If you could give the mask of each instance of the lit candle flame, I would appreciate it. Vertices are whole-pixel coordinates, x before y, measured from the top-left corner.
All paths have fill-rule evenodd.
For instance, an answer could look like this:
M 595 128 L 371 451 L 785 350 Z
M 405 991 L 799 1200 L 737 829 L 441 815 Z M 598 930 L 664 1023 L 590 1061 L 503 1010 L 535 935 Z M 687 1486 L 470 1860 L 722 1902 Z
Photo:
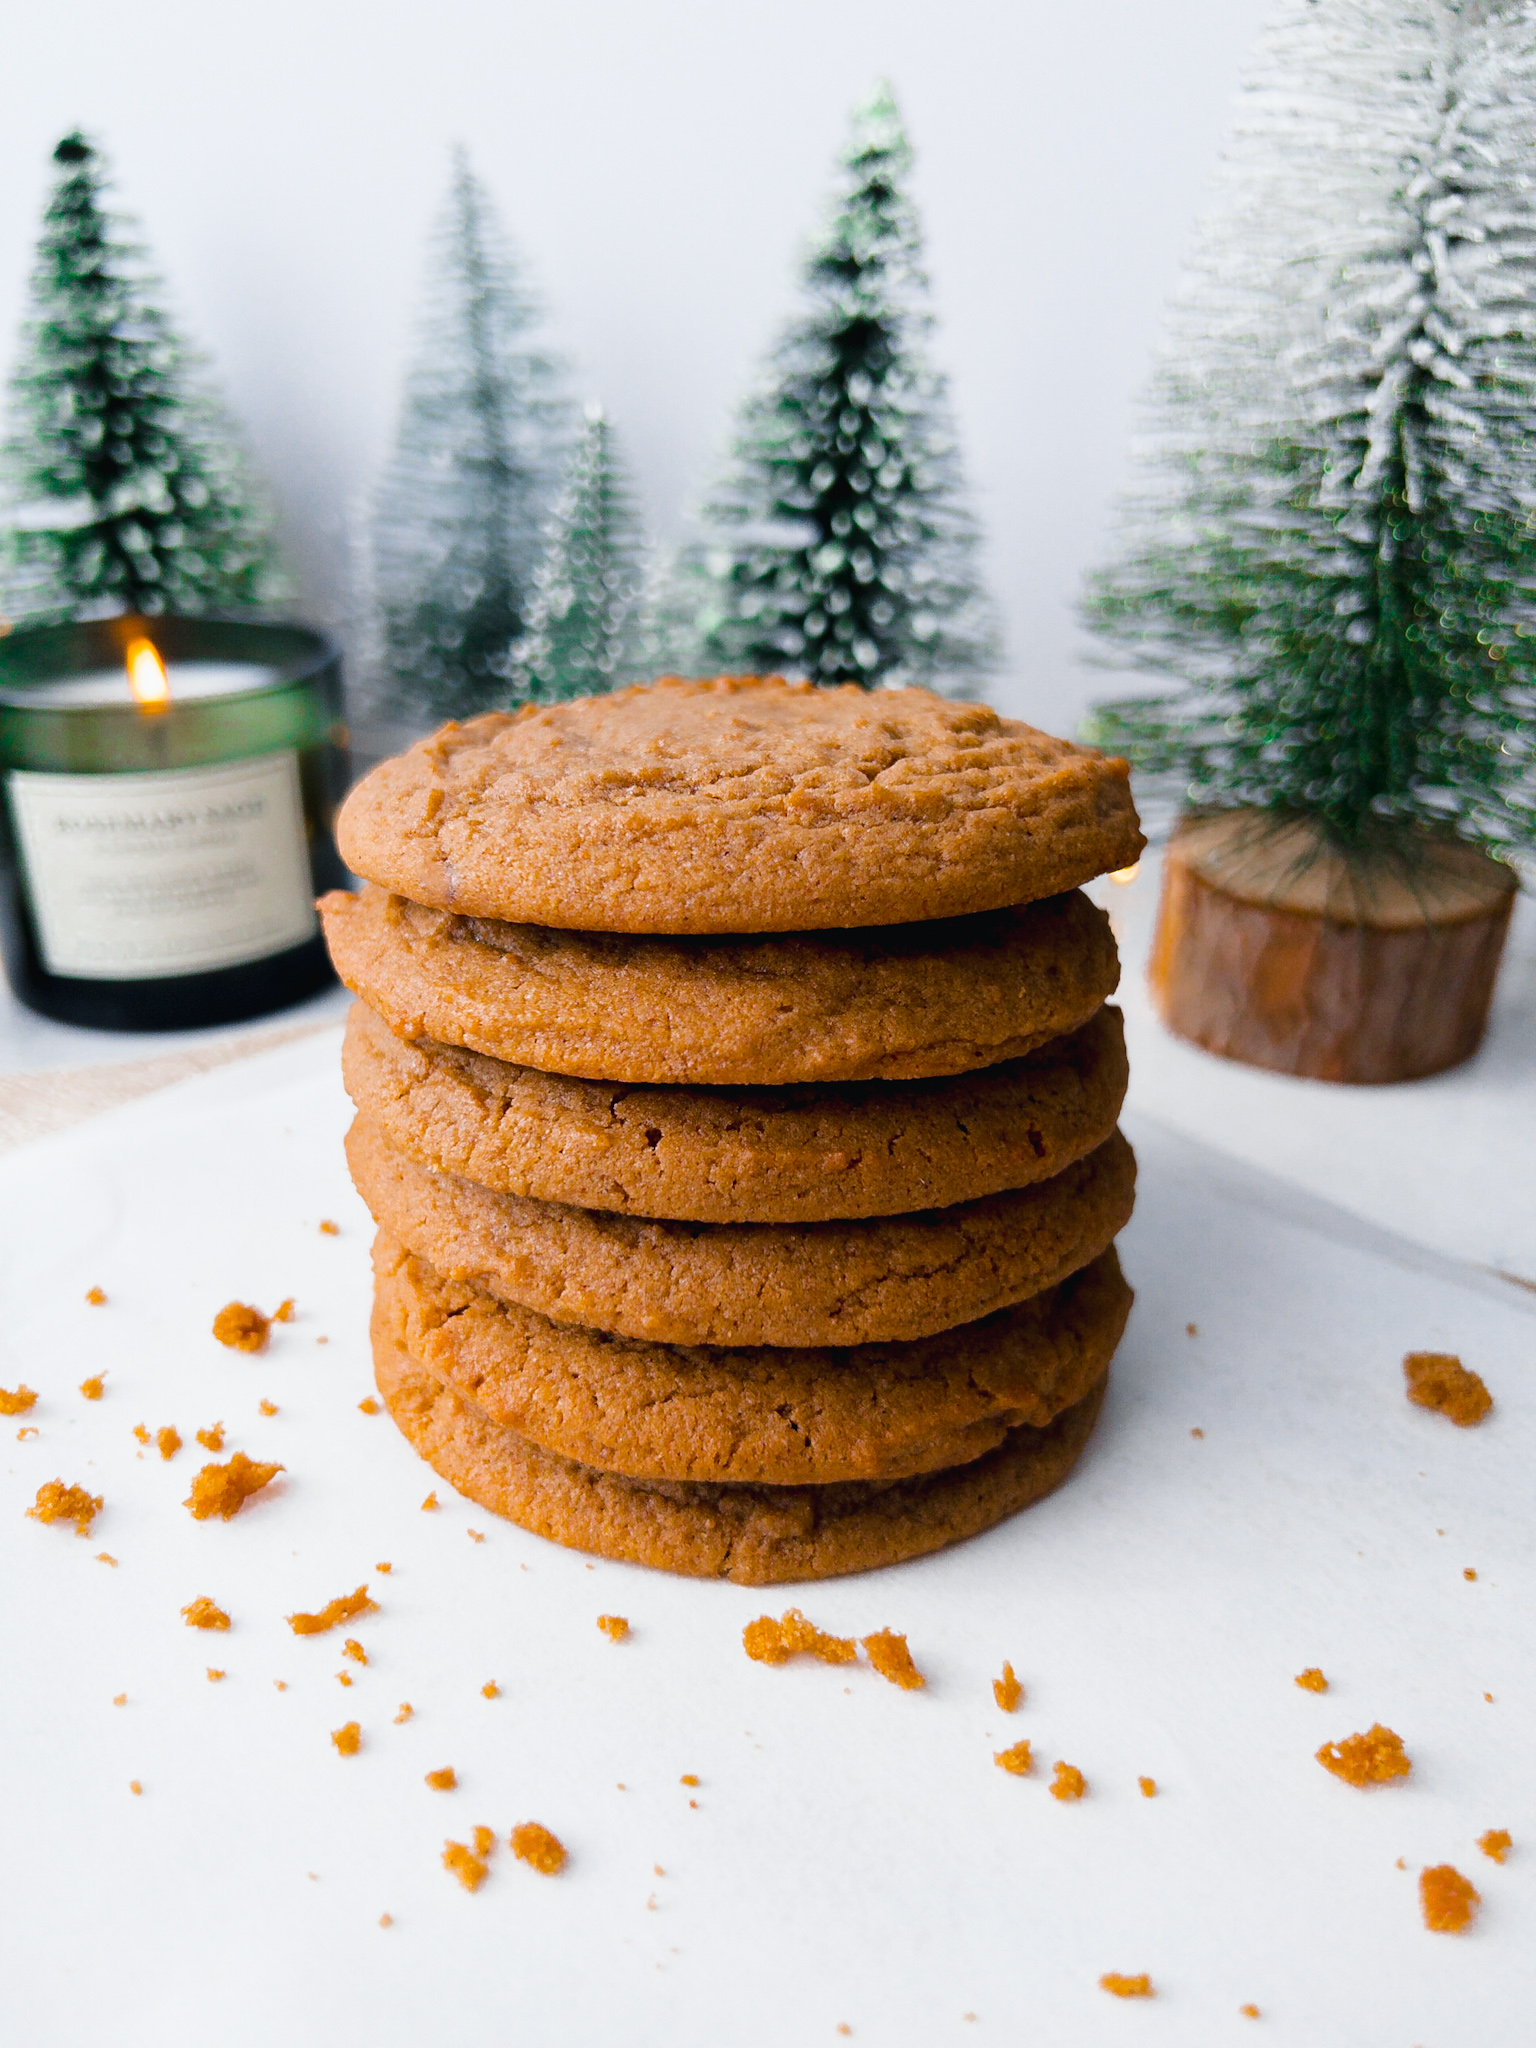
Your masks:
M 142 636 L 129 641 L 126 654 L 129 689 L 138 708 L 145 713 L 162 713 L 169 707 L 171 696 L 165 664 L 151 641 Z

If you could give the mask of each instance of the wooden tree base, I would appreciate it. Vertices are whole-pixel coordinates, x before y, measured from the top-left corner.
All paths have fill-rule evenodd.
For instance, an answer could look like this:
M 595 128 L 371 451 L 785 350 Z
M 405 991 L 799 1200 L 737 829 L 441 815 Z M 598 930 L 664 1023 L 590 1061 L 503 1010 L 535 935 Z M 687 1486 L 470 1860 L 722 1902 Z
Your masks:
M 1422 1078 L 1470 1058 L 1481 1042 L 1518 881 L 1512 870 L 1463 842 L 1407 832 L 1396 847 L 1346 857 L 1311 824 L 1249 809 L 1186 819 L 1168 847 L 1149 979 L 1154 1003 L 1171 1031 L 1217 1054 L 1274 1071 L 1343 1083 L 1378 1084 Z

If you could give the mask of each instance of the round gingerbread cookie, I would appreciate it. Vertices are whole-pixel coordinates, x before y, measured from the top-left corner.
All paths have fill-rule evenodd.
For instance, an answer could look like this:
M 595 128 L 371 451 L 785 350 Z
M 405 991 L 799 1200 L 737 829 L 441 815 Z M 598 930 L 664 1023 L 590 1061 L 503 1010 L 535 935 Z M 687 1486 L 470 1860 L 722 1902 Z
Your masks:
M 401 1432 L 438 1475 L 474 1502 L 550 1540 L 578 1550 L 687 1575 L 757 1585 L 816 1580 L 895 1564 L 978 1534 L 1047 1495 L 1067 1477 L 1088 1441 L 1105 1393 L 1105 1379 L 1043 1430 L 1018 1428 L 987 1455 L 955 1468 L 899 1481 L 782 1487 L 640 1482 L 556 1456 L 495 1423 L 385 1339 L 375 1344 L 375 1382 Z
M 972 918 L 846 934 L 806 934 L 764 939 L 668 939 L 570 932 L 457 917 L 369 886 L 359 895 L 333 891 L 319 905 L 339 977 L 402 1037 L 457 1046 L 551 1074 L 636 1083 L 747 1086 L 922 1078 L 965 1072 L 1020 1057 L 1087 1022 L 1117 986 L 1118 958 L 1106 915 L 1079 893 Z
M 971 1322 L 1054 1285 L 1101 1254 L 1130 1217 L 1134 1197 L 1135 1157 L 1119 1132 L 1052 1180 L 944 1210 L 913 1215 L 800 1225 L 713 1225 L 627 1217 L 495 1193 L 461 1178 L 435 1173 L 394 1150 L 376 1127 L 359 1117 L 347 1137 L 347 1157 L 355 1184 L 378 1224 L 444 1276 L 555 1320 L 653 1342 L 687 1345 L 845 1346 L 916 1339 Z
M 383 1231 L 375 1243 L 374 1341 L 398 1347 L 495 1424 L 557 1455 L 636 1479 L 788 1485 L 906 1477 L 967 1462 L 994 1450 L 1014 1427 L 1045 1427 L 1103 1377 L 1123 1331 L 1132 1298 L 1112 1249 L 1057 1287 L 976 1323 L 917 1342 L 840 1349 L 693 1348 L 641 1343 L 550 1320 L 442 1278 Z
M 920 690 L 870 691 L 743 677 L 698 681 L 669 679 L 604 695 L 454 723 L 373 770 L 349 795 L 337 823 L 338 846 L 353 871 L 415 901 L 466 914 L 586 931 L 717 935 L 852 927 L 956 916 L 1052 896 L 1135 861 L 1142 846 L 1125 763 L 1051 737 L 979 705 L 955 703 Z
M 1050 1178 L 1103 1142 L 1115 1127 L 1128 1077 L 1120 1012 L 1107 1006 L 1079 1030 L 1020 1060 L 937 1081 L 770 1089 L 631 1086 L 552 1075 L 426 1040 L 411 1044 L 360 1001 L 349 1013 L 343 1051 L 343 1079 L 357 1108 L 408 1158 L 499 1192 L 629 1215 L 715 1223 L 787 1223 L 859 1218 L 950 1206 Z

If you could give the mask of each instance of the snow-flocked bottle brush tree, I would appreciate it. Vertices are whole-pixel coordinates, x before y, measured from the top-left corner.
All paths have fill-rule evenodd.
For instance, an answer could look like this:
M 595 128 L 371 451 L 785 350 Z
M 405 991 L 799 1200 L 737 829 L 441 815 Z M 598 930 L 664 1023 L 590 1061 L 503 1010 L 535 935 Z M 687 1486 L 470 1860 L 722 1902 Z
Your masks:
M 549 524 L 545 554 L 535 577 L 527 634 L 515 653 L 512 701 L 549 701 L 602 692 L 641 678 L 642 610 L 646 581 L 646 545 L 634 492 L 611 426 L 599 405 L 589 405 Z
M 1445 827 L 1494 851 L 1536 846 L 1536 15 L 1530 0 L 1280 0 L 1241 95 L 1210 218 L 1203 224 L 1152 389 L 1116 561 L 1091 587 L 1088 619 L 1123 666 L 1172 676 L 1181 688 L 1101 706 L 1093 736 L 1149 768 L 1176 771 L 1196 808 L 1255 807 L 1312 821 L 1340 848 L 1414 842 L 1414 826 Z
M 568 446 L 569 412 L 558 362 L 540 343 L 541 315 L 507 243 L 484 187 L 458 150 L 447 202 L 432 237 L 426 298 L 392 455 L 376 488 L 372 509 L 370 582 L 377 613 L 377 672 L 364 687 L 371 715 L 398 728 L 417 728 L 499 707 L 509 695 L 515 647 L 525 634 L 543 535 Z
M 136 613 L 243 613 L 261 609 L 278 594 L 268 520 L 235 431 L 160 301 L 158 284 L 127 220 L 104 203 L 109 171 L 92 142 L 72 132 L 53 151 L 56 178 L 45 212 L 18 366 L 13 375 L 0 524 L 0 609 L 13 624 Z
M 968 510 L 945 382 L 925 353 L 932 325 L 917 217 L 906 188 L 912 156 L 894 100 L 882 86 L 856 110 L 834 204 L 803 265 L 803 308 L 788 325 L 741 410 L 724 472 L 698 514 L 698 533 L 682 551 L 662 610 L 683 630 L 673 657 L 696 672 L 784 671 L 823 683 L 920 684 L 962 695 L 977 695 L 996 660 L 993 615 L 978 574 L 978 530 Z

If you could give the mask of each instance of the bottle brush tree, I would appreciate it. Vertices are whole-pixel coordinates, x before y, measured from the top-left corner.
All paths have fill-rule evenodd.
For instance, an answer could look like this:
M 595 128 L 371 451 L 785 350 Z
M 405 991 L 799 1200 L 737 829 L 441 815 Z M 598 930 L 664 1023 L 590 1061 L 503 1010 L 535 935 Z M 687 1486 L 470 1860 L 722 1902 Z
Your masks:
M 427 725 L 501 706 L 510 690 L 515 648 L 527 630 L 535 571 L 568 443 L 568 409 L 555 360 L 538 344 L 540 314 L 499 229 L 488 195 L 459 151 L 447 204 L 433 237 L 428 288 L 416 354 L 407 378 L 395 447 L 375 493 L 371 526 L 372 588 L 378 611 L 378 671 L 369 689 L 378 715 L 403 724 Z
M 1091 586 L 1087 617 L 1117 663 L 1177 679 L 1177 690 L 1102 705 L 1093 736 L 1147 768 L 1174 771 L 1196 807 L 1252 807 L 1309 822 L 1338 849 L 1420 842 L 1429 826 L 1503 853 L 1536 845 L 1536 12 L 1529 0 L 1281 0 L 1242 93 L 1212 212 L 1200 235 L 1153 388 L 1116 559 Z
M 977 569 L 978 532 L 965 504 L 961 466 L 943 380 L 925 356 L 931 325 L 917 219 L 905 186 L 912 158 L 895 103 L 882 86 L 856 112 L 835 203 L 803 266 L 804 305 L 781 338 L 741 411 L 724 474 L 701 510 L 698 536 L 683 550 L 665 612 L 686 622 L 681 658 L 698 671 L 783 671 L 825 683 L 918 684 L 975 695 L 995 662 L 994 624 Z
M 513 676 L 513 701 L 548 701 L 602 692 L 639 677 L 641 670 L 641 610 L 646 582 L 644 537 L 634 495 L 611 428 L 600 406 L 588 406 L 566 478 L 549 523 L 545 554 L 535 577 L 527 634 L 517 650 Z
M 93 144 L 72 132 L 52 152 L 57 174 L 44 216 L 4 450 L 3 554 L 0 558 L 0 601 L 12 622 L 129 614 L 238 612 L 259 608 L 277 594 L 268 525 L 235 433 L 157 298 L 158 287 L 125 221 L 105 208 L 108 171 Z

